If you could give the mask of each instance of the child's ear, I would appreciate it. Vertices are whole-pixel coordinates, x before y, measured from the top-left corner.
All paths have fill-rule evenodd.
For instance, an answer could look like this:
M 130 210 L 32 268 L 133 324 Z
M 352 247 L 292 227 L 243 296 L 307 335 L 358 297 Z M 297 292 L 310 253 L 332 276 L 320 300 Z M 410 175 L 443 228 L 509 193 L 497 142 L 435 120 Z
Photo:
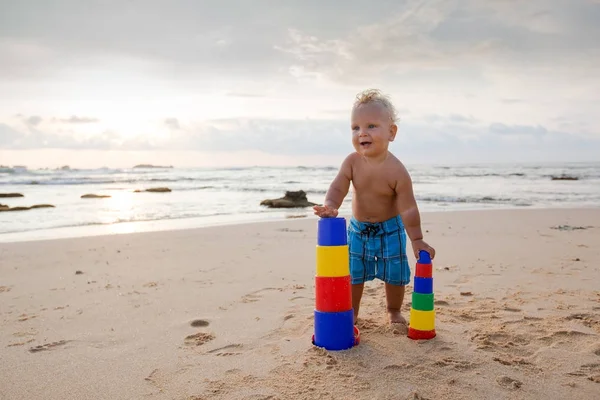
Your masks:
M 390 134 L 389 141 L 394 141 L 397 131 L 398 128 L 396 124 L 392 124 L 390 127 Z

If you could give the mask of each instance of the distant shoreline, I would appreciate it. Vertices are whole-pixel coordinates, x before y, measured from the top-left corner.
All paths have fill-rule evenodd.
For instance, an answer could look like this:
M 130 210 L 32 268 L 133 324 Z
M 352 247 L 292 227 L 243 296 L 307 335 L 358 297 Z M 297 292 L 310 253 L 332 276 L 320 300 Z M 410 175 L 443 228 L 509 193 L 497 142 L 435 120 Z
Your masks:
M 90 171 L 70 169 L 34 172 L 0 172 L 0 194 L 19 193 L 24 197 L 0 198 L 1 208 L 24 210 L 16 212 L 0 212 L 0 242 L 21 241 L 59 237 L 72 237 L 143 231 L 154 231 L 295 218 L 304 218 L 312 215 L 311 207 L 286 209 L 268 206 L 270 200 L 281 199 L 288 191 L 304 191 L 308 203 L 321 203 L 336 172 L 336 168 L 296 167 L 295 168 L 173 169 L 149 168 L 120 170 L 110 169 Z M 594 207 L 600 204 L 600 163 L 553 166 L 548 165 L 493 167 L 470 166 L 458 168 L 444 167 L 411 167 L 415 196 L 422 212 L 468 210 Z M 350 192 L 340 208 L 341 213 L 351 213 L 351 196 Z M 42 209 L 28 209 L 36 205 L 50 205 L 55 207 Z

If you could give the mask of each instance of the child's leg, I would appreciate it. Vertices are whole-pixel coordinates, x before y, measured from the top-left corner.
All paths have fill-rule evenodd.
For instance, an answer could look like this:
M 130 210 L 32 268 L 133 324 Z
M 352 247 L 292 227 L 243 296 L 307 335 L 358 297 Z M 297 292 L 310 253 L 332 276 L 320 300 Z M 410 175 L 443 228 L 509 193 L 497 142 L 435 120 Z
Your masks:
M 385 282 L 386 300 L 389 319 L 390 323 L 397 323 L 406 324 L 406 320 L 401 314 L 401 308 L 403 303 L 406 285 L 410 283 L 411 272 L 409 267 L 406 249 L 407 236 L 400 217 L 397 217 L 385 223 L 388 229 L 381 241 L 383 260 L 378 260 L 382 268 L 379 268 L 377 277 Z
M 401 309 L 403 302 L 405 291 L 405 286 L 395 285 L 385 283 L 386 298 L 388 315 L 390 323 L 397 323 L 406 324 L 406 320 L 401 314 Z
M 348 229 L 349 264 L 351 279 L 351 286 L 352 304 L 354 316 L 354 324 L 357 320 L 365 282 L 375 279 L 375 265 L 370 254 L 374 254 L 371 249 L 372 245 L 368 235 L 360 234 L 363 229 L 362 224 L 352 217 Z
M 352 287 L 352 305 L 354 313 L 354 323 L 356 324 L 357 319 L 359 311 L 361 299 L 364 287 L 364 283 L 359 283 L 361 284 L 353 284 Z

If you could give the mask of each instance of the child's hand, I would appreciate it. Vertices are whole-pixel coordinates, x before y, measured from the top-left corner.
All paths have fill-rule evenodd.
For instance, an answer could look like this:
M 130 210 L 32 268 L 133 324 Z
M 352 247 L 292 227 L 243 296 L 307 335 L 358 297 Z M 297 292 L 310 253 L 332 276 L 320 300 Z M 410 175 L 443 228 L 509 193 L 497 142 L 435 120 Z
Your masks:
M 432 260 L 435 256 L 435 249 L 428 245 L 424 240 L 420 239 L 418 240 L 412 241 L 412 246 L 415 257 L 418 261 L 419 257 L 419 251 L 423 250 L 429 253 Z
M 312 208 L 314 209 L 314 214 L 320 217 L 326 218 L 329 217 L 337 217 L 338 213 L 338 210 L 327 205 L 319 206 L 320 205 L 316 205 Z

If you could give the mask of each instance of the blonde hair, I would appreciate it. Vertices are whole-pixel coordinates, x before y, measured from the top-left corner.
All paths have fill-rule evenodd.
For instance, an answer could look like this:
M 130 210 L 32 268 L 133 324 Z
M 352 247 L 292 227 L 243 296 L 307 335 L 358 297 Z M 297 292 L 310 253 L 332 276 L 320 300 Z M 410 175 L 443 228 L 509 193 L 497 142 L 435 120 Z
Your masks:
M 388 96 L 381 93 L 381 91 L 377 89 L 367 89 L 357 94 L 353 107 L 354 109 L 358 106 L 363 104 L 376 103 L 382 105 L 388 112 L 392 121 L 392 122 L 396 123 L 397 119 L 397 113 L 395 108 Z

